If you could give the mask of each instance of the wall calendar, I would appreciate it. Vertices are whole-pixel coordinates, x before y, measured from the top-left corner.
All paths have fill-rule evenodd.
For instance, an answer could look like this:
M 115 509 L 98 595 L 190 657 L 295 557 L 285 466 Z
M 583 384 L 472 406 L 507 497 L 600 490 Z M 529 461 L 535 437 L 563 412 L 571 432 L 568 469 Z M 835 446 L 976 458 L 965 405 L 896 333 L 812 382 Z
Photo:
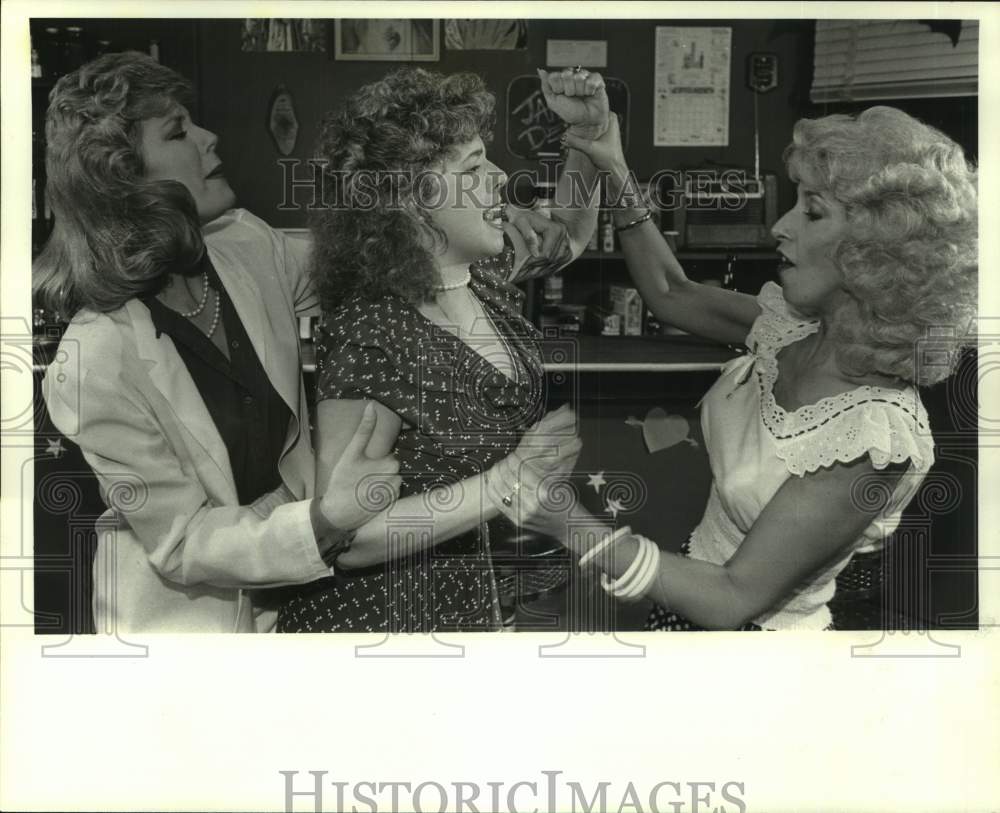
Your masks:
M 727 146 L 729 142 L 729 124 L 731 27 L 666 27 L 656 26 L 654 101 L 654 146 Z

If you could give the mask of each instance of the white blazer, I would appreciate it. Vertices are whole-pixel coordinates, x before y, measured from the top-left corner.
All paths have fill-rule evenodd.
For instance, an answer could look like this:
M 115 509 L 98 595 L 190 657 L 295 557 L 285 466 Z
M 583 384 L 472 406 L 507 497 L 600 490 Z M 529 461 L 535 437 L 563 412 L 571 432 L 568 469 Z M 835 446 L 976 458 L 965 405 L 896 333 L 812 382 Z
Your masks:
M 283 486 L 249 506 L 240 506 L 226 447 L 181 357 L 166 333 L 157 338 L 148 308 L 137 298 L 111 313 L 80 312 L 71 322 L 43 382 L 43 394 L 55 427 L 79 446 L 97 478 L 108 509 L 98 523 L 98 546 L 94 577 L 94 609 L 98 632 L 252 631 L 273 628 L 274 614 L 255 612 L 246 589 L 305 583 L 332 573 L 321 559 L 310 521 L 309 502 L 314 490 L 314 464 L 298 340 L 297 317 L 319 312 L 305 272 L 309 242 L 289 239 L 245 210 L 232 210 L 204 228 L 209 255 L 273 386 L 293 413 L 279 466 Z

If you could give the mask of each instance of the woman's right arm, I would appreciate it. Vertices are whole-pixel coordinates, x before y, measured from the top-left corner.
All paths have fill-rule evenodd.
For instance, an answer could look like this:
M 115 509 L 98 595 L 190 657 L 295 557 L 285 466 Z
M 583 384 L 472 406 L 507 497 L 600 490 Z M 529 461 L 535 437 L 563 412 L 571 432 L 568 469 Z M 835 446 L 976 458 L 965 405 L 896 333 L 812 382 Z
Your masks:
M 755 297 L 690 280 L 651 219 L 618 232 L 628 268 L 645 303 L 658 319 L 691 333 L 725 343 L 743 343 L 753 323 L 761 311 Z M 587 154 L 597 167 L 607 173 L 608 198 L 613 201 L 631 201 L 636 205 L 623 205 L 615 209 L 613 215 L 616 228 L 620 229 L 644 216 L 649 210 L 638 202 L 638 191 L 622 151 L 617 116 L 611 115 L 607 132 L 598 140 L 588 141 L 567 133 L 566 145 Z
M 405 497 L 390 505 L 384 490 L 375 482 L 370 489 L 361 481 L 355 497 L 362 509 L 373 511 L 380 506 L 386 507 L 359 528 L 349 549 L 336 558 L 336 567 L 343 570 L 366 567 L 410 555 L 471 530 L 496 516 L 498 511 L 486 497 L 486 473 L 464 479 L 434 496 L 426 492 Z M 317 460 L 317 494 L 325 493 L 330 475 L 362 419 L 366 401 L 334 398 L 320 401 L 317 407 L 315 439 Z M 532 430 L 530 439 L 519 447 L 521 451 L 550 437 L 557 448 L 556 454 L 544 458 L 545 467 L 558 465 L 566 455 L 578 453 L 578 442 L 572 432 L 576 418 L 570 410 L 558 410 L 549 414 Z M 402 424 L 401 416 L 375 401 L 376 427 L 366 451 L 369 457 L 382 457 L 393 448 Z M 395 533 L 396 528 L 420 533 Z

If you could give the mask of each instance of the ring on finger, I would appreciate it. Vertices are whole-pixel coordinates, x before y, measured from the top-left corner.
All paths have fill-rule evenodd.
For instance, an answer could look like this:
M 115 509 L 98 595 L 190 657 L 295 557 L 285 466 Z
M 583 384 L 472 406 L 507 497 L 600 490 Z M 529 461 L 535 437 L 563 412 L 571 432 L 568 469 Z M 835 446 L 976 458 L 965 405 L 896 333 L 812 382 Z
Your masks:
M 521 487 L 520 481 L 516 481 L 513 485 L 510 493 L 502 498 L 503 504 L 508 507 L 511 507 L 513 501 Z

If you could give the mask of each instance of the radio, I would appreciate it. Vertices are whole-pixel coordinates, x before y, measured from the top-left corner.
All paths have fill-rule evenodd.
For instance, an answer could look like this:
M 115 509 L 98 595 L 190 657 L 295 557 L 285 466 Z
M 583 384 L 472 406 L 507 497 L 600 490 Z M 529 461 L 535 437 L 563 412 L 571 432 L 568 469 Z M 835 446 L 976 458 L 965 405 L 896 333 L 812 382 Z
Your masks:
M 771 234 L 771 228 L 777 220 L 777 179 L 774 173 L 762 173 L 759 178 L 749 177 L 743 170 L 695 170 L 682 173 L 682 189 L 675 189 L 671 195 L 675 229 L 683 246 L 696 248 L 719 247 L 772 247 L 776 242 Z

